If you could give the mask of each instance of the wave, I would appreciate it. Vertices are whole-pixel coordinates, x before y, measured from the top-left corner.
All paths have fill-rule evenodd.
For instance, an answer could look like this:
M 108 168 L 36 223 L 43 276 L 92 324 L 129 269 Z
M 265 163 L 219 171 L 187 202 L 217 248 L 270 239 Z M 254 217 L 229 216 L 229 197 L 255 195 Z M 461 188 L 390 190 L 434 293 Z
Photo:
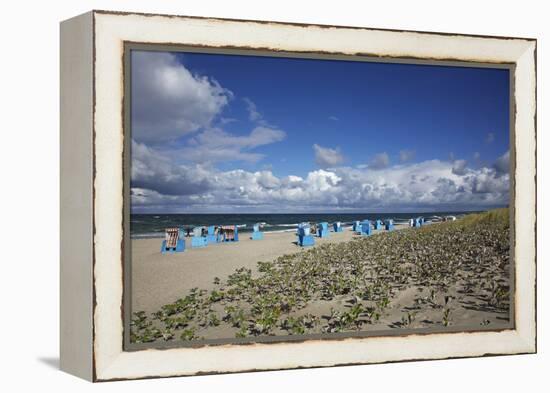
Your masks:
M 164 238 L 165 234 L 164 232 L 151 232 L 147 233 L 134 233 L 130 235 L 130 238 L 133 239 L 140 239 L 159 238 Z
M 267 234 L 274 233 L 282 233 L 291 232 L 295 232 L 295 230 L 293 229 L 282 229 L 280 230 L 272 230 L 264 232 Z

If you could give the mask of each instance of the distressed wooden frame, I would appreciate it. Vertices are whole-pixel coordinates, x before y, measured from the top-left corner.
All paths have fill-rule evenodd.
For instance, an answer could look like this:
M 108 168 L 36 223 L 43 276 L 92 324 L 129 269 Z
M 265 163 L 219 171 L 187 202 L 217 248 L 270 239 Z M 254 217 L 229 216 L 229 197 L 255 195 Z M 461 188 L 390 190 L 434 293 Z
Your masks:
M 536 353 L 536 39 L 488 37 L 419 32 L 172 16 L 93 11 L 61 23 L 61 356 L 61 369 L 92 381 L 311 367 L 523 353 Z M 498 331 L 438 333 L 390 337 L 355 337 L 336 340 L 309 340 L 302 342 L 264 343 L 125 351 L 123 345 L 124 317 L 124 242 L 123 229 L 125 140 L 124 135 L 124 45 L 131 42 L 182 46 L 286 52 L 335 56 L 368 56 L 391 60 L 471 62 L 510 65 L 514 67 L 514 130 L 511 141 L 511 150 L 514 163 L 512 181 L 515 277 L 514 328 Z

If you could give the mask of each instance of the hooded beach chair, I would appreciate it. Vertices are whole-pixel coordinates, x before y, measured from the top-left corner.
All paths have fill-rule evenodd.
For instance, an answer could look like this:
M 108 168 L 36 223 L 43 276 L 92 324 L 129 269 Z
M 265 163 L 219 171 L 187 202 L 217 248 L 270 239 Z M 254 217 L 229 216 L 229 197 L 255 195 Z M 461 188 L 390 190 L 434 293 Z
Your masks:
M 225 225 L 227 226 L 222 226 L 223 236 L 223 241 L 228 242 L 238 242 L 238 227 L 235 225 Z
M 392 219 L 386 219 L 384 222 L 385 229 L 388 231 L 392 231 L 394 228 L 394 224 Z
M 297 234 L 298 235 L 302 234 L 306 236 L 307 236 L 311 234 L 311 227 L 309 223 L 300 223 L 299 225 L 298 223 Z
M 165 240 L 163 240 L 161 248 L 161 253 L 164 254 L 168 252 L 172 253 L 175 252 L 183 252 L 185 249 L 185 244 L 183 232 L 183 229 L 175 228 L 166 228 L 165 233 Z
M 306 223 L 301 223 L 303 224 L 299 224 L 297 233 L 298 235 L 298 244 L 303 247 L 310 246 L 314 246 L 315 242 L 313 235 L 311 235 L 311 229 L 310 225 Z
M 321 222 L 320 224 L 319 222 L 318 232 L 318 236 L 322 238 L 329 237 L 328 223 L 326 222 Z
M 206 239 L 208 244 L 213 244 L 219 242 L 220 240 L 219 234 L 217 232 L 217 227 L 213 226 L 209 226 L 207 229 Z
M 343 228 L 341 224 L 341 222 L 336 222 L 334 223 L 333 224 L 334 232 L 343 232 Z
M 352 230 L 354 232 L 359 232 L 361 231 L 360 226 L 360 221 L 356 221 L 353 223 Z
M 421 218 L 418 217 L 413 220 L 413 227 L 420 227 L 422 226 L 422 222 Z
M 361 235 L 365 235 L 367 236 L 372 234 L 370 222 L 369 220 L 365 220 L 361 222 L 360 227 L 360 231 L 359 231 Z
M 379 219 L 378 219 L 374 221 L 373 226 L 375 230 L 379 230 L 382 229 L 383 224 L 381 220 Z
M 208 243 L 207 238 L 206 236 L 202 236 L 205 228 L 203 227 L 195 227 L 193 230 L 193 235 L 191 245 L 192 248 L 199 248 L 206 247 Z
M 253 240 L 262 240 L 263 238 L 263 234 L 260 230 L 260 225 L 261 224 L 257 223 L 253 225 L 253 230 L 251 238 Z

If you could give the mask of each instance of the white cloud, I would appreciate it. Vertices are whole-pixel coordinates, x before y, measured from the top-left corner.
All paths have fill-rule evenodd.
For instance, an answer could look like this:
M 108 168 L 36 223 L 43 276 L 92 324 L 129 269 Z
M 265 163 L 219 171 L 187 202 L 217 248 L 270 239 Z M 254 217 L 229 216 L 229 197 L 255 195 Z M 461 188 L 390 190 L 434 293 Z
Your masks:
M 338 121 L 339 119 L 338 117 L 331 115 L 333 116 L 329 116 L 328 119 L 334 121 Z
M 280 180 L 276 177 L 274 176 L 272 172 L 268 170 L 263 170 L 265 171 L 258 172 L 256 176 L 258 184 L 262 187 L 266 189 L 273 189 L 277 188 L 280 184 Z
M 134 208 L 140 211 L 159 211 L 159 205 L 172 211 L 248 211 L 302 211 L 307 208 L 311 211 L 342 210 L 396 211 L 425 209 L 434 210 L 476 209 L 508 204 L 509 192 L 509 174 L 499 174 L 493 166 L 477 169 L 468 169 L 464 175 L 453 174 L 453 163 L 437 160 L 391 166 L 374 171 L 368 168 L 362 169 L 343 167 L 311 171 L 304 177 L 293 175 L 279 178 L 269 170 L 251 172 L 243 170 L 219 171 L 212 167 L 196 165 L 187 167 L 175 165 L 169 168 L 170 161 L 151 167 L 150 162 L 141 155 L 140 162 L 144 165 L 149 164 L 148 168 L 138 167 L 137 172 L 132 174 L 132 201 Z
M 384 152 L 375 155 L 368 166 L 369 168 L 378 170 L 379 169 L 383 169 L 389 166 L 390 160 L 388 154 Z
M 458 160 L 453 161 L 452 173 L 456 175 L 461 176 L 465 175 L 467 171 L 466 164 L 467 166 L 467 161 L 462 159 Z
M 495 140 L 495 134 L 491 132 L 487 134 L 486 139 L 486 143 L 490 144 L 494 142 Z
M 495 170 L 496 170 L 498 175 L 508 174 L 510 171 L 510 155 L 508 150 L 506 153 L 505 153 L 497 159 L 494 165 Z
M 208 191 L 212 186 L 209 179 L 210 174 L 209 170 L 199 165 L 189 166 L 177 164 L 166 155 L 144 144 L 132 141 L 132 151 L 131 180 L 132 188 L 140 189 L 153 190 L 159 194 L 171 196 L 180 195 L 191 195 L 204 193 Z
M 237 119 L 233 118 L 220 117 L 219 122 L 222 125 L 224 125 L 232 123 L 238 121 Z
M 262 154 L 249 151 L 257 147 L 279 142 L 285 139 L 286 133 L 279 129 L 262 126 L 257 126 L 247 135 L 236 135 L 217 128 L 211 128 L 199 133 L 188 141 L 187 145 L 176 152 L 186 160 L 194 162 L 211 163 L 223 161 L 236 161 L 257 162 L 263 158 Z
M 209 126 L 215 117 L 220 114 L 222 110 L 233 96 L 232 92 L 220 86 L 216 80 L 190 72 L 184 65 L 180 63 L 175 55 L 167 53 L 136 51 L 132 53 L 132 134 L 134 139 L 141 142 L 160 142 L 171 141 L 185 135 Z
M 331 149 L 333 148 L 323 147 L 317 144 L 314 144 L 313 147 L 315 155 L 315 160 L 317 165 L 323 168 L 327 167 L 331 167 L 339 165 L 344 162 L 344 158 L 339 149 L 340 148 Z
M 245 102 L 247 111 L 248 111 L 249 116 L 249 120 L 255 122 L 261 121 L 264 118 L 258 110 L 256 105 L 253 101 L 246 97 L 242 99 Z
M 408 150 L 404 149 L 406 150 L 401 150 L 399 153 L 399 157 L 401 162 L 406 162 L 411 160 L 414 159 L 416 152 L 413 150 Z

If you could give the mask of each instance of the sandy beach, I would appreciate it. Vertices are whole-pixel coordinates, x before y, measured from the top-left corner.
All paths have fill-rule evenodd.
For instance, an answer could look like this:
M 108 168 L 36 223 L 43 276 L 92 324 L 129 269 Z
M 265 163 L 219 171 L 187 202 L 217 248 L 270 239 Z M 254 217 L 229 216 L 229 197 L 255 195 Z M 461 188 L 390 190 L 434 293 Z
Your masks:
M 185 294 L 191 289 L 196 287 L 210 291 L 216 287 L 213 283 L 214 277 L 225 278 L 239 268 L 243 267 L 252 270 L 253 275 L 257 273 L 257 262 L 264 262 L 271 261 L 283 255 L 307 251 L 310 247 L 302 248 L 296 244 L 297 237 L 294 231 L 290 232 L 265 232 L 263 240 L 250 240 L 250 233 L 241 233 L 237 243 L 229 242 L 210 245 L 204 248 L 190 248 L 191 239 L 186 237 L 186 251 L 181 253 L 165 254 L 160 254 L 160 246 L 162 239 L 132 239 L 132 308 L 137 311 L 154 312 L 164 305 L 175 301 Z M 323 244 L 345 242 L 361 236 L 352 232 L 351 228 L 345 228 L 344 232 L 335 233 L 331 232 L 329 238 L 321 238 L 315 237 L 316 247 Z M 396 225 L 394 230 L 407 229 L 408 225 Z M 386 232 L 382 230 L 374 230 L 372 234 L 380 234 Z
M 270 335 L 319 334 L 355 331 L 383 331 L 399 329 L 446 328 L 475 329 L 480 328 L 502 329 L 510 326 L 510 281 L 508 212 L 504 210 L 474 215 L 452 222 L 432 224 L 415 229 L 402 224 L 393 231 L 376 231 L 370 236 L 360 236 L 347 228 L 341 233 L 331 232 L 328 238 L 315 238 L 316 246 L 304 248 L 297 246 L 295 232 L 266 233 L 263 240 L 251 240 L 243 233 L 239 242 L 215 244 L 179 253 L 162 255 L 160 251 L 160 239 L 132 239 L 132 304 L 134 315 L 132 323 L 132 342 L 142 342 L 213 339 Z

